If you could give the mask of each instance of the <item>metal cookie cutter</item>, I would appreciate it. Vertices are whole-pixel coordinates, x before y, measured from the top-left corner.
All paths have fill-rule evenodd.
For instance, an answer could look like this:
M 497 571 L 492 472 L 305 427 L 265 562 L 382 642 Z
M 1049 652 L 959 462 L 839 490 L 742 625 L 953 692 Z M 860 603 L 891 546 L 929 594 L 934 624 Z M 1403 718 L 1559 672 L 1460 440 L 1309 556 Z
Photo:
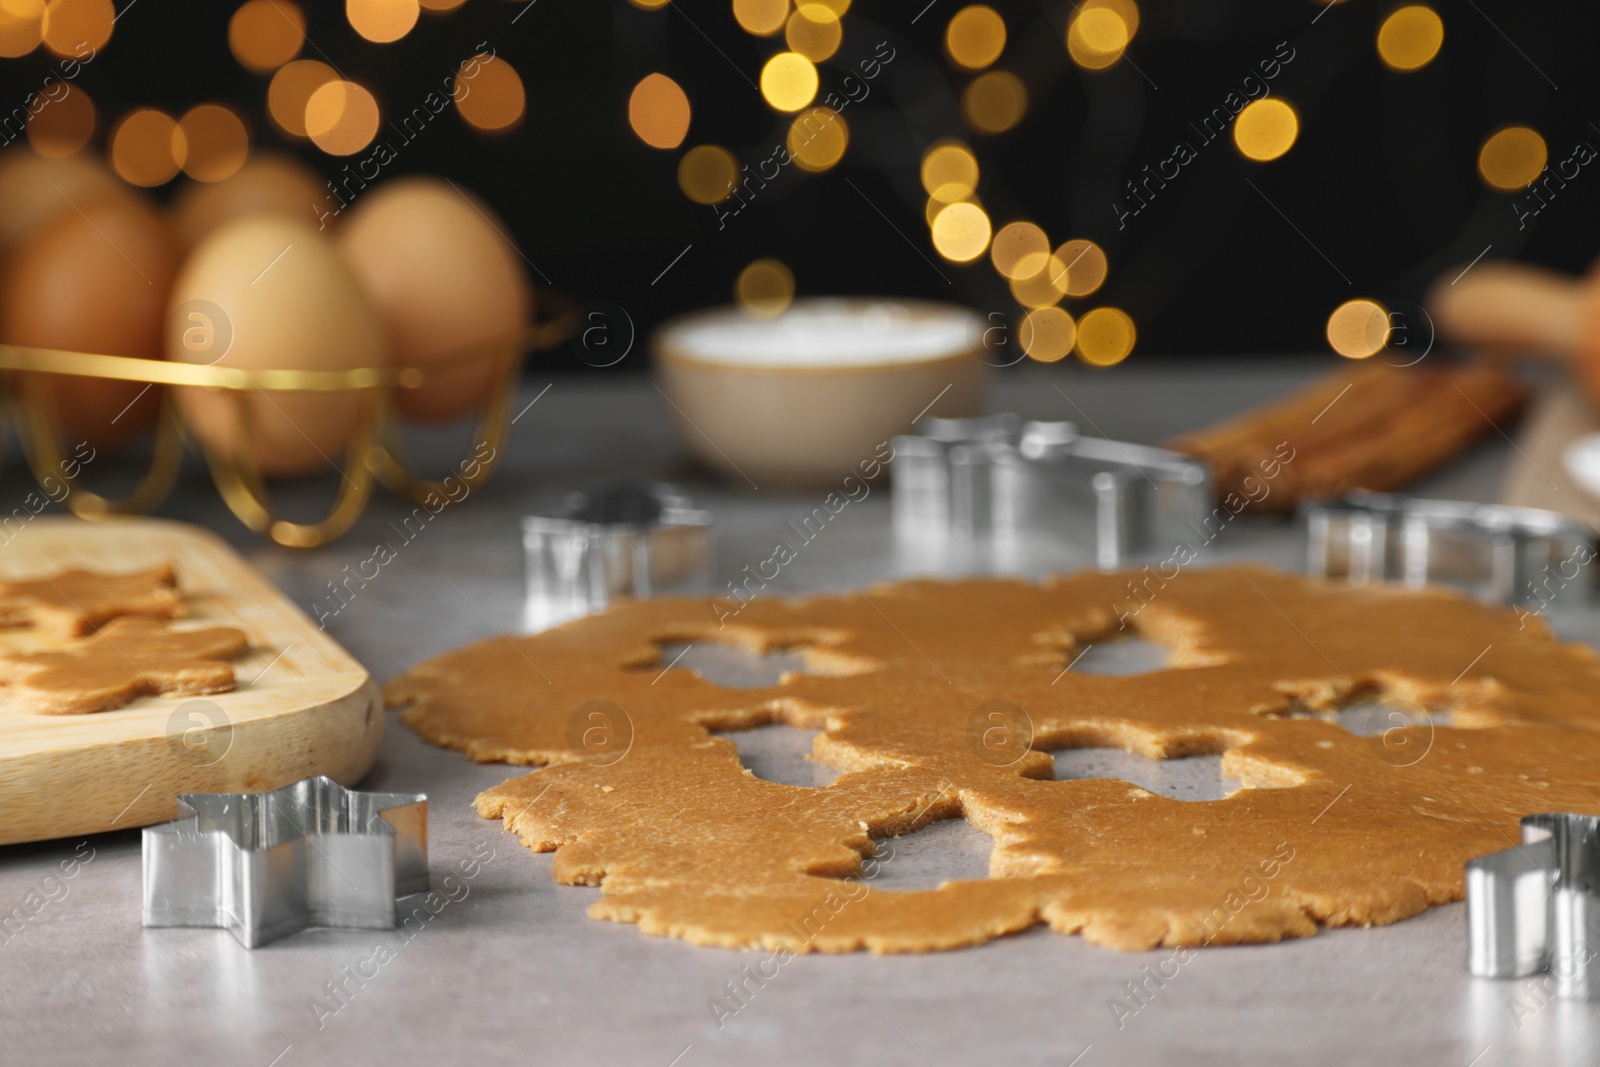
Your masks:
M 1069 422 L 1026 422 L 1006 414 L 974 419 L 927 419 L 921 436 L 896 437 L 892 469 L 894 518 L 898 534 L 920 537 L 968 537 L 989 532 L 1004 538 L 1030 532 L 1061 536 L 1092 552 L 1098 567 L 1115 567 L 1136 554 L 1170 548 L 1186 535 L 1186 527 L 1209 516 L 1215 500 L 1210 467 L 1187 456 L 1162 449 L 1079 435 Z
M 539 513 L 525 517 L 522 526 L 526 566 L 525 624 L 529 630 L 541 630 L 606 607 L 615 597 L 648 596 L 665 591 L 685 591 L 704 581 L 712 568 L 712 513 L 693 508 L 687 497 L 668 485 L 629 479 L 596 490 L 569 492 Z
M 1584 597 L 1593 581 L 1580 571 L 1595 557 L 1594 534 L 1584 522 L 1557 512 L 1512 506 L 1426 499 L 1359 491 L 1335 502 L 1308 504 L 1302 510 L 1307 539 L 1307 572 L 1313 576 L 1344 579 L 1352 582 L 1399 581 L 1411 587 L 1438 581 L 1463 587 L 1482 599 L 1505 603 L 1549 600 L 1574 582 Z
M 240 943 L 251 949 L 309 926 L 388 928 L 396 922 L 396 898 L 428 890 L 426 795 L 418 793 L 356 792 L 324 777 L 306 779 L 269 793 L 185 794 L 179 797 L 180 819 L 143 830 L 143 924 L 148 927 L 227 927 Z
M 1521 977 L 1548 970 L 1558 996 L 1571 999 L 1600 999 L 1600 817 L 1565 813 L 1534 814 L 1521 820 L 1521 845 L 1469 861 L 1465 866 L 1468 921 L 1468 969 L 1474 976 L 1494 978 Z

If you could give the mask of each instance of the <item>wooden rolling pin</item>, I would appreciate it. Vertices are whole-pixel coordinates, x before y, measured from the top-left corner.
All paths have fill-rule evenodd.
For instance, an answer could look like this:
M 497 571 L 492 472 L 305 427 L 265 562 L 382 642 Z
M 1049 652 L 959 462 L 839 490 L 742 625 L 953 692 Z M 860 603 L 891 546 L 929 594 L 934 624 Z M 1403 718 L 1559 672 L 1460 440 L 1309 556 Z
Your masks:
M 1249 501 L 1255 513 L 1289 513 L 1304 500 L 1334 498 L 1357 488 L 1386 492 L 1399 489 L 1456 456 L 1476 440 L 1516 418 L 1526 395 L 1507 369 L 1480 361 L 1462 366 L 1435 364 L 1405 368 L 1374 362 L 1345 364 L 1306 388 L 1218 424 L 1171 439 L 1166 447 L 1200 458 L 1213 466 L 1219 500 L 1233 496 Z
M 1562 361 L 1570 367 L 1592 406 L 1600 408 L 1600 267 L 1593 268 L 1581 279 L 1542 267 L 1508 261 L 1484 261 L 1462 273 L 1453 271 L 1437 280 L 1424 301 L 1442 339 L 1487 350 L 1546 356 Z

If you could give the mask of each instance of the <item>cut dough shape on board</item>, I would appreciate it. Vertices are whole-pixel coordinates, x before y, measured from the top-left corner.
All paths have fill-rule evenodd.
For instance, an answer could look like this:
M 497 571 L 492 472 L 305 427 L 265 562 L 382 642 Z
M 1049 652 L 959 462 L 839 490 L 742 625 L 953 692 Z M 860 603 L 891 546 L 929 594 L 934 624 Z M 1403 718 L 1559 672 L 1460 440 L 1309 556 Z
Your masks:
M 50 715 L 91 713 L 119 708 L 144 695 L 208 695 L 233 690 L 236 681 L 231 661 L 249 650 L 245 633 L 230 626 L 181 631 L 168 630 L 162 623 L 146 618 L 118 618 L 101 627 L 94 635 L 55 651 L 0 653 L 0 685 L 8 685 L 16 692 L 18 710 Z
M 0 581 L 0 626 L 26 626 L 56 636 L 81 636 L 115 618 L 131 616 L 168 619 L 183 615 L 184 601 L 177 587 L 177 574 L 170 563 L 132 573 L 112 574 L 73 568 L 35 579 Z
M 1600 658 L 1588 648 L 1557 642 L 1538 619 L 1474 603 L 1448 591 L 1340 586 L 1253 568 L 1182 570 L 1168 580 L 1152 568 L 1123 574 L 1084 573 L 1045 581 L 912 581 L 802 600 L 641 600 L 526 638 L 496 637 L 428 660 L 391 682 L 387 695 L 422 737 L 477 759 L 543 767 L 480 794 L 476 808 L 554 859 L 558 882 L 602 886 L 589 914 L 700 944 L 788 951 L 922 951 L 972 945 L 1040 923 L 1118 949 L 1265 941 L 1313 934 L 1319 925 L 1385 924 L 1462 897 L 1464 860 L 1514 843 L 1523 814 L 1554 810 L 1600 813 Z M 874 888 L 873 841 L 955 816 L 994 838 L 988 877 L 911 893 Z M 1052 780 L 1052 750 L 1117 747 L 1152 760 L 1221 753 L 1221 774 L 1244 785 L 1221 800 L 1168 799 L 1118 779 Z M 802 789 L 745 774 L 734 744 L 710 734 L 770 723 L 816 730 L 813 757 L 842 773 L 828 785 Z M 726 689 L 662 661 L 662 645 L 703 642 L 802 652 L 808 669 L 762 689 Z M 1166 668 L 1116 677 L 1069 669 L 1085 646 L 1126 634 L 1166 647 Z M 1391 708 L 1393 727 L 1364 738 L 1316 714 L 1378 698 Z

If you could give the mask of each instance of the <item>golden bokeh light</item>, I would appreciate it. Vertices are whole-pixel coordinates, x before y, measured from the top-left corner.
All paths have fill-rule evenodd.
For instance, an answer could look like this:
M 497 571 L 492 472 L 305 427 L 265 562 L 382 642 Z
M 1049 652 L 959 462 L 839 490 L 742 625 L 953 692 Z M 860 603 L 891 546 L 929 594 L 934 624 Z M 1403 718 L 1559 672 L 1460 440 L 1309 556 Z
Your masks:
M 833 12 L 836 17 L 842 19 L 851 6 L 851 0 L 807 0 L 807 2 L 819 3 Z
M 1345 301 L 1331 313 L 1326 323 L 1326 336 L 1329 344 L 1339 355 L 1352 359 L 1367 359 L 1387 346 L 1390 329 L 1389 313 L 1383 306 L 1369 299 L 1362 298 Z
M 1436 56 L 1442 46 L 1444 31 L 1442 20 L 1432 8 L 1424 5 L 1407 5 L 1394 10 L 1383 21 L 1377 35 L 1377 47 L 1380 58 L 1390 68 L 1399 71 L 1413 71 L 1425 66 Z
M 191 109 L 180 119 L 179 126 L 187 149 L 182 169 L 190 177 L 198 181 L 217 182 L 232 176 L 245 162 L 249 153 L 249 135 L 242 120 L 230 107 L 214 104 L 202 104 Z
M 664 7 L 671 0 L 629 0 L 634 6 L 646 10 L 655 10 Z
M 953 141 L 937 142 L 924 154 L 920 173 L 924 190 L 934 199 L 944 203 L 952 203 L 970 197 L 976 189 L 979 178 L 979 167 L 976 157 L 966 145 Z
M 338 73 L 331 67 L 317 60 L 293 60 L 280 67 L 273 76 L 269 85 L 267 97 L 269 115 L 284 132 L 296 137 L 307 138 L 306 115 L 307 105 L 313 94 L 324 85 L 338 79 Z
M 815 66 L 804 56 L 794 52 L 781 52 L 769 59 L 763 67 L 760 76 L 761 93 L 771 107 L 781 111 L 794 112 L 810 104 L 815 97 L 818 86 L 818 76 Z
M 345 156 L 355 154 L 368 146 L 376 135 L 380 121 L 379 108 L 372 93 L 356 83 L 336 78 L 315 89 L 306 105 L 305 122 L 307 134 L 318 147 L 330 155 Z
M 156 109 L 138 108 L 123 117 L 110 135 L 110 161 L 117 174 L 130 184 L 146 187 L 161 185 L 177 175 L 186 157 L 186 147 L 181 129 L 172 117 Z
M 839 19 L 829 7 L 819 3 L 803 3 L 787 21 L 785 34 L 786 42 L 791 50 L 814 62 L 821 62 L 833 56 L 842 42 L 842 26 Z
M 96 52 L 108 42 L 113 32 L 116 13 L 111 0 L 49 0 L 46 6 L 42 28 L 42 39 L 45 46 L 55 54 L 65 57 L 83 56 L 84 51 Z
M 1024 316 L 1018 331 L 1020 341 L 1027 356 L 1037 362 L 1052 363 L 1061 360 L 1070 353 L 1077 339 L 1077 325 L 1069 314 L 1058 306 L 1032 309 Z
M 1055 256 L 1063 265 L 1067 272 L 1065 287 L 1066 295 L 1073 297 L 1082 297 L 1093 293 L 1104 283 L 1108 269 L 1107 259 L 1103 250 L 1093 242 L 1085 239 L 1073 239 L 1064 243 L 1056 249 Z
M 954 63 L 969 70 L 980 70 L 990 65 L 999 57 L 1005 46 L 1007 33 L 1004 21 L 996 10 L 984 4 L 974 4 L 960 10 L 951 19 L 946 29 L 945 44 L 947 54 Z
M 734 285 L 734 301 L 746 315 L 761 319 L 772 319 L 782 314 L 793 300 L 795 285 L 791 271 L 783 262 L 772 258 L 762 258 L 751 263 L 740 272 Z
M 419 0 L 421 8 L 430 12 L 439 13 L 451 11 L 461 6 L 466 0 Z
M 72 155 L 81 150 L 93 135 L 96 124 L 96 110 L 87 93 L 81 87 L 69 87 L 66 93 L 30 117 L 26 124 L 26 132 L 30 145 L 37 154 L 49 158 L 60 158 Z
M 493 55 L 479 54 L 463 62 L 458 71 L 453 91 L 455 104 L 462 117 L 469 125 L 483 131 L 502 131 L 510 129 L 520 122 L 526 108 L 526 94 L 521 78 L 508 61 Z
M 1086 70 L 1102 70 L 1114 65 L 1122 56 L 1133 35 L 1133 27 L 1118 7 L 1110 4 L 1084 4 L 1069 22 L 1066 37 L 1067 50 L 1075 63 Z
M 1478 168 L 1483 180 L 1496 189 L 1513 190 L 1523 187 L 1537 178 L 1546 165 L 1548 154 L 1546 144 L 1542 136 L 1532 129 L 1524 126 L 1512 126 L 1498 130 L 1485 141 L 1479 153 Z
M 961 100 L 962 116 L 968 127 L 978 133 L 995 134 L 1009 130 L 1021 121 L 1027 106 L 1027 94 L 1024 85 L 1017 76 L 1007 71 L 990 71 L 976 77 L 964 90 Z
M 771 36 L 783 29 L 789 16 L 789 0 L 733 0 L 733 13 L 736 20 L 747 33 L 761 37 Z
M 730 152 L 721 146 L 707 144 L 694 147 L 684 154 L 679 163 L 677 178 L 680 188 L 689 199 L 702 204 L 714 204 L 726 199 L 732 194 L 740 173 L 739 165 Z
M 1136 330 L 1132 319 L 1124 312 L 1114 307 L 1101 307 L 1088 312 L 1078 322 L 1076 347 L 1079 358 L 1084 362 L 1096 366 L 1111 366 L 1124 360 L 1132 351 L 1136 342 Z
M 814 172 L 825 171 L 838 163 L 846 151 L 849 141 L 849 130 L 844 118 L 830 108 L 818 106 L 801 113 L 791 124 L 787 136 L 787 148 L 790 155 L 801 168 Z
M 1065 264 L 1056 256 L 1046 253 L 1025 255 L 1022 264 L 1029 272 L 1010 279 L 1009 287 L 1014 298 L 1022 306 L 1032 308 L 1043 308 L 1058 304 L 1067 294 L 1067 284 L 1069 273 Z
M 1238 115 L 1233 126 L 1233 135 L 1236 147 L 1247 158 L 1260 162 L 1275 160 L 1283 155 L 1293 146 L 1298 134 L 1298 117 L 1292 106 L 1279 98 L 1269 97 L 1250 102 Z
M 33 51 L 42 42 L 46 7 L 45 0 L 0 0 L 0 57 L 12 58 L 24 56 Z
M 991 261 L 1000 274 L 1009 279 L 1032 275 L 1039 270 L 1049 252 L 1049 239 L 1040 227 L 1031 222 L 1020 221 L 1007 224 L 994 234 L 990 250 Z
M 1135 0 L 1090 0 L 1082 6 L 1086 9 L 1104 8 L 1113 12 L 1122 20 L 1128 42 L 1134 38 L 1140 25 L 1140 13 Z
M 677 148 L 687 135 L 691 119 L 690 102 L 682 89 L 672 78 L 660 73 L 652 73 L 640 80 L 630 95 L 628 107 L 629 123 L 636 135 L 648 146 L 663 149 Z
M 247 69 L 257 73 L 270 73 L 299 55 L 305 39 L 305 22 L 302 10 L 290 0 L 249 0 L 235 11 L 229 22 L 228 34 L 229 46 L 234 58 Z
M 987 214 L 976 204 L 962 202 L 945 205 L 934 217 L 931 229 L 934 248 L 945 258 L 958 263 L 969 262 L 984 254 L 990 241 L 991 225 Z
M 404 37 L 415 25 L 420 14 L 419 0 L 346 0 L 346 16 L 351 26 L 361 37 L 376 43 L 389 43 Z

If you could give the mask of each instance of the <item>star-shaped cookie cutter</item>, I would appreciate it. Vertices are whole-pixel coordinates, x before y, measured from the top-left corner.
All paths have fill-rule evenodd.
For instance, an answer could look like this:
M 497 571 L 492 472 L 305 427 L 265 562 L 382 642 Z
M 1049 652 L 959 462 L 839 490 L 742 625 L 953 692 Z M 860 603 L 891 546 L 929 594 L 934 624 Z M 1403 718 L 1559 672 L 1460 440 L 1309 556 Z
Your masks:
M 1521 845 L 1468 861 L 1465 868 L 1468 923 L 1468 970 L 1477 977 L 1517 978 L 1548 970 L 1558 996 L 1570 999 L 1600 1000 L 1600 816 L 1546 812 L 1521 819 Z
M 1214 509 L 1214 489 L 1211 468 L 1189 456 L 1159 448 L 1080 435 L 1072 422 L 1020 421 L 1013 413 L 966 419 L 925 418 L 921 435 L 897 436 L 891 474 L 894 521 L 897 535 L 925 538 L 1042 534 L 1063 539 L 1092 555 L 1097 566 L 1111 569 L 1142 553 L 1170 551 L 1178 541 L 1193 538 Z
M 1418 498 L 1358 490 L 1337 501 L 1308 503 L 1301 508 L 1306 536 L 1308 575 L 1358 583 L 1396 581 L 1413 587 L 1438 582 L 1460 586 L 1488 601 L 1510 604 L 1549 600 L 1572 585 L 1574 594 L 1587 598 L 1594 579 L 1582 569 L 1596 556 L 1594 532 L 1581 520 L 1553 511 L 1504 505 Z
M 316 776 L 267 793 L 187 794 L 179 796 L 179 819 L 143 830 L 143 922 L 146 927 L 227 927 L 244 946 L 254 948 L 309 926 L 389 928 L 396 922 L 396 898 L 428 890 L 426 795 L 418 793 L 359 792 Z

